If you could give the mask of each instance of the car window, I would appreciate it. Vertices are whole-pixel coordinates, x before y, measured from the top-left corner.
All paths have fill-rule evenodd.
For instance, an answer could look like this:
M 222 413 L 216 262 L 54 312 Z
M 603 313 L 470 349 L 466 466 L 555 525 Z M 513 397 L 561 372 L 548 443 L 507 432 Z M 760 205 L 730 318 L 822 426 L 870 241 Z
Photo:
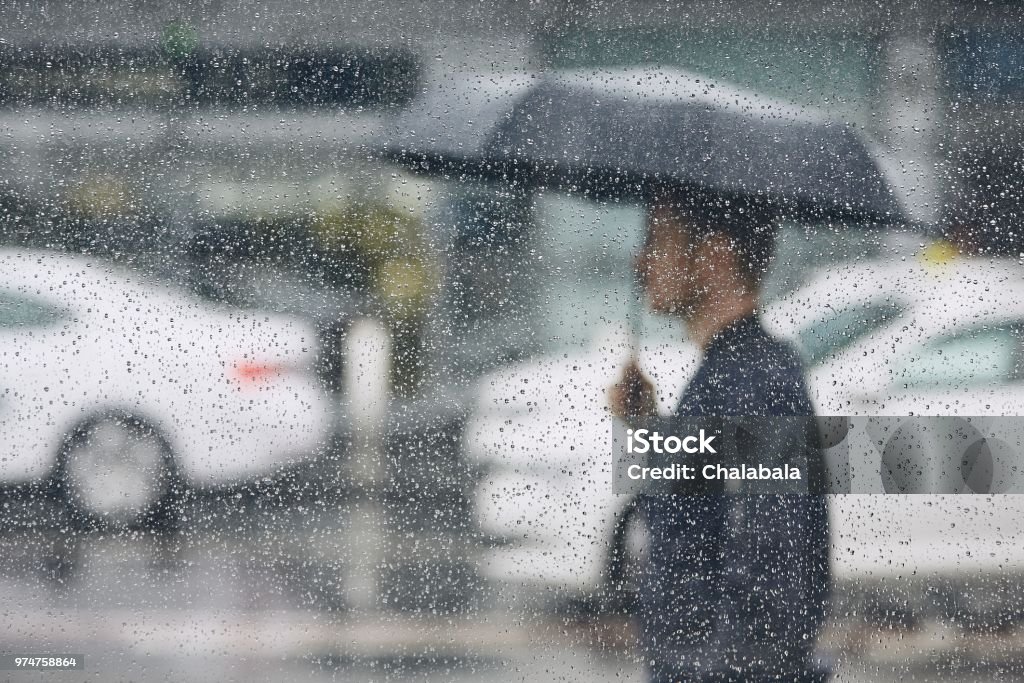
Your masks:
M 63 318 L 64 314 L 62 309 L 35 298 L 29 298 L 16 293 L 0 290 L 0 329 L 28 327 L 42 327 L 51 325 Z
M 896 374 L 894 382 L 908 387 L 929 385 L 947 387 L 959 386 L 1000 385 L 1020 377 L 1021 353 L 1021 323 L 978 328 L 968 332 L 940 337 L 925 344 L 909 354 Z
M 903 313 L 905 307 L 894 301 L 880 301 L 864 305 L 857 305 L 836 309 L 829 307 L 829 312 L 802 329 L 798 334 L 798 344 L 808 364 L 818 364 L 885 326 Z

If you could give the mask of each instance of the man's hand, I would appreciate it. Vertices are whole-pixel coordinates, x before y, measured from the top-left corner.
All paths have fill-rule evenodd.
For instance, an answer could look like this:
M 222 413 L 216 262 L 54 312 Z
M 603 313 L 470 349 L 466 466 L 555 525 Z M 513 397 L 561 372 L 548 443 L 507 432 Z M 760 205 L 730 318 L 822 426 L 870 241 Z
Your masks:
M 619 382 L 611 388 L 609 396 L 609 406 L 613 415 L 628 420 L 656 415 L 656 402 L 653 383 L 644 375 L 638 366 L 635 359 L 631 359 L 624 369 Z

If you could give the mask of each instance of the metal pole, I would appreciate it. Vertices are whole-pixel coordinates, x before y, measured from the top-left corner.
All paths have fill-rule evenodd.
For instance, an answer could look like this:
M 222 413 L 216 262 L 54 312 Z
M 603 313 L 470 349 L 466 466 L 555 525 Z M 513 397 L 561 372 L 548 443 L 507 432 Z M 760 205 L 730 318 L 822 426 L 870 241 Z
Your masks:
M 384 324 L 378 320 L 360 317 L 350 326 L 345 342 L 346 368 L 343 379 L 349 412 L 355 432 L 352 457 L 349 462 L 349 477 L 356 495 L 351 510 L 348 571 L 345 589 L 347 603 L 354 608 L 369 611 L 377 608 L 379 573 L 385 559 L 383 512 L 379 495 L 385 472 L 383 464 L 385 427 L 390 399 L 390 372 L 391 358 L 390 337 Z

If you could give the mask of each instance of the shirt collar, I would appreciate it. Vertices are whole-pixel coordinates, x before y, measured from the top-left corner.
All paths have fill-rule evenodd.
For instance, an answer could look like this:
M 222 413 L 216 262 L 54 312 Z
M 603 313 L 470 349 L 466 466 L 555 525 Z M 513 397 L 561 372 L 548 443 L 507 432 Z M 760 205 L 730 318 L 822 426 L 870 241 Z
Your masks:
M 733 321 L 713 335 L 705 350 L 705 357 L 721 354 L 736 348 L 740 343 L 764 334 L 757 313 L 751 313 Z

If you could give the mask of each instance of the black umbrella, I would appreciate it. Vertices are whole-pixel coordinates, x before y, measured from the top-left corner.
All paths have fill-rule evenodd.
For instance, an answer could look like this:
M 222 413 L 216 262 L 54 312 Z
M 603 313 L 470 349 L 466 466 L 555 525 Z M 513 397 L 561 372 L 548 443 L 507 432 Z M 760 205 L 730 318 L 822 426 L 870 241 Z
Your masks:
M 806 220 L 840 217 L 892 223 L 906 219 L 865 140 L 852 129 L 817 112 L 677 70 L 623 69 L 539 74 L 453 74 L 416 99 L 384 128 L 375 148 L 414 171 L 436 175 L 466 174 L 473 177 L 515 179 L 521 182 L 608 195 L 642 195 L 665 183 L 719 195 L 762 198 L 794 218 Z

